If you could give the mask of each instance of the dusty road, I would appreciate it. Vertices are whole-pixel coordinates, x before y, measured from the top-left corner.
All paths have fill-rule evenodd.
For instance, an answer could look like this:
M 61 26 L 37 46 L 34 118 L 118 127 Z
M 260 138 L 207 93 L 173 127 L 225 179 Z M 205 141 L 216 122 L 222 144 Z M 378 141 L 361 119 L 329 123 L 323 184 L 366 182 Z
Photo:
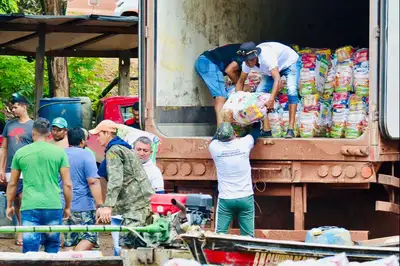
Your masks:
M 112 256 L 113 254 L 113 244 L 112 240 L 111 233 L 101 233 L 100 236 L 100 249 L 98 250 L 102 251 L 103 255 L 106 256 Z M 22 252 L 22 247 L 16 246 L 15 244 L 15 240 L 13 239 L 0 239 L 0 252 Z

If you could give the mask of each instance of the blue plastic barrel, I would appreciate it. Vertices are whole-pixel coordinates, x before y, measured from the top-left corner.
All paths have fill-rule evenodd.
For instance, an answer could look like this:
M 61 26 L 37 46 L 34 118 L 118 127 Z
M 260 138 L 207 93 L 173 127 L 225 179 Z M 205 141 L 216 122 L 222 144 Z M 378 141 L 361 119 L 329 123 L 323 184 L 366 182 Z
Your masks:
M 78 127 L 82 127 L 82 111 L 81 102 L 79 98 L 69 98 L 43 98 L 40 100 L 39 111 L 38 110 L 39 117 L 45 118 L 52 122 L 53 118 L 62 117 L 68 122 L 68 127 L 71 128 Z

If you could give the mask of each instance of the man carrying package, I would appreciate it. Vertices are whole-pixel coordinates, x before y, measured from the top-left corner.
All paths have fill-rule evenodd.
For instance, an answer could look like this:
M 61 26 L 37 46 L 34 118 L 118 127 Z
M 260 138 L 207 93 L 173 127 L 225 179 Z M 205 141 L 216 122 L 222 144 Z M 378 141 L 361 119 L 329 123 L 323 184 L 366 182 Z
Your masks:
M 237 82 L 240 75 L 242 64 L 242 59 L 236 54 L 241 44 L 226 44 L 228 45 L 221 46 L 214 49 L 203 52 L 196 61 L 195 66 L 197 72 L 206 84 L 212 96 L 215 100 L 214 106 L 218 125 L 223 122 L 220 113 L 227 97 L 227 92 L 225 85 L 224 76 L 228 76 L 233 83 Z
M 218 190 L 218 199 L 216 219 L 216 229 L 217 233 L 228 233 L 229 226 L 234 216 L 238 217 L 239 226 L 241 235 L 251 236 L 254 237 L 254 200 L 250 161 L 249 157 L 251 149 L 254 147 L 254 142 L 260 129 L 253 127 L 252 135 L 247 135 L 241 139 L 237 137 L 230 123 L 223 122 L 218 128 L 209 146 L 209 150 L 214 161 L 217 170 Z
M 295 137 L 294 130 L 295 117 L 299 100 L 298 93 L 298 82 L 300 71 L 300 66 L 298 61 L 299 55 L 291 48 L 278 42 L 267 42 L 257 45 L 253 42 L 246 42 L 241 45 L 238 54 L 240 54 L 244 62 L 242 65 L 242 72 L 236 86 L 236 91 L 243 91 L 243 86 L 249 72 L 254 69 L 258 71 L 264 75 L 264 78 L 256 90 L 258 92 L 264 92 L 271 93 L 271 97 L 267 103 L 268 109 L 273 109 L 275 99 L 278 95 L 281 84 L 281 77 L 286 75 L 286 82 L 288 91 L 289 111 L 289 126 L 285 138 L 291 138 Z M 266 137 L 271 137 L 271 131 L 269 127 L 268 119 L 267 116 L 264 120 L 264 128 L 262 131 L 261 136 Z

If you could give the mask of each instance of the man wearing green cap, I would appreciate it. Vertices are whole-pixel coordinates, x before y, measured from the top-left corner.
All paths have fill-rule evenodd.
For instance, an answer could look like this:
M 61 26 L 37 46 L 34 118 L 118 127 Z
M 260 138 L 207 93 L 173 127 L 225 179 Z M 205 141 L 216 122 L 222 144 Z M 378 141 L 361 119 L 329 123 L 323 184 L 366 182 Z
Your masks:
M 237 216 L 241 235 L 245 235 L 254 237 L 254 201 L 250 161 L 249 157 L 251 149 L 253 148 L 255 139 L 251 134 L 241 138 L 237 138 L 231 124 L 225 122 L 220 124 L 209 146 L 209 150 L 216 166 L 218 185 L 218 199 L 216 219 L 216 229 L 217 233 L 228 233 L 229 226 L 234 216 Z M 253 134 L 259 132 L 256 127 L 253 127 Z
M 52 121 L 51 128 L 52 143 L 63 149 L 65 149 L 69 147 L 67 136 L 68 130 L 68 125 L 67 121 L 63 118 L 61 117 L 57 117 Z

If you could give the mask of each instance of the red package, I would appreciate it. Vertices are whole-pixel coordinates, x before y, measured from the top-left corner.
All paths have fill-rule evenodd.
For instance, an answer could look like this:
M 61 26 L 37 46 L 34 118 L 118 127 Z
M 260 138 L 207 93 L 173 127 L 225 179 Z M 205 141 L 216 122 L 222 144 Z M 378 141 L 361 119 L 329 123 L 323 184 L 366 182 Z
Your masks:
M 316 62 L 317 58 L 316 54 L 310 53 L 306 53 L 301 56 L 302 66 L 304 68 L 308 68 L 315 69 L 316 65 Z
M 364 62 L 369 60 L 369 52 L 367 48 L 363 48 L 356 51 L 353 56 L 354 58 L 354 63 L 357 64 Z

